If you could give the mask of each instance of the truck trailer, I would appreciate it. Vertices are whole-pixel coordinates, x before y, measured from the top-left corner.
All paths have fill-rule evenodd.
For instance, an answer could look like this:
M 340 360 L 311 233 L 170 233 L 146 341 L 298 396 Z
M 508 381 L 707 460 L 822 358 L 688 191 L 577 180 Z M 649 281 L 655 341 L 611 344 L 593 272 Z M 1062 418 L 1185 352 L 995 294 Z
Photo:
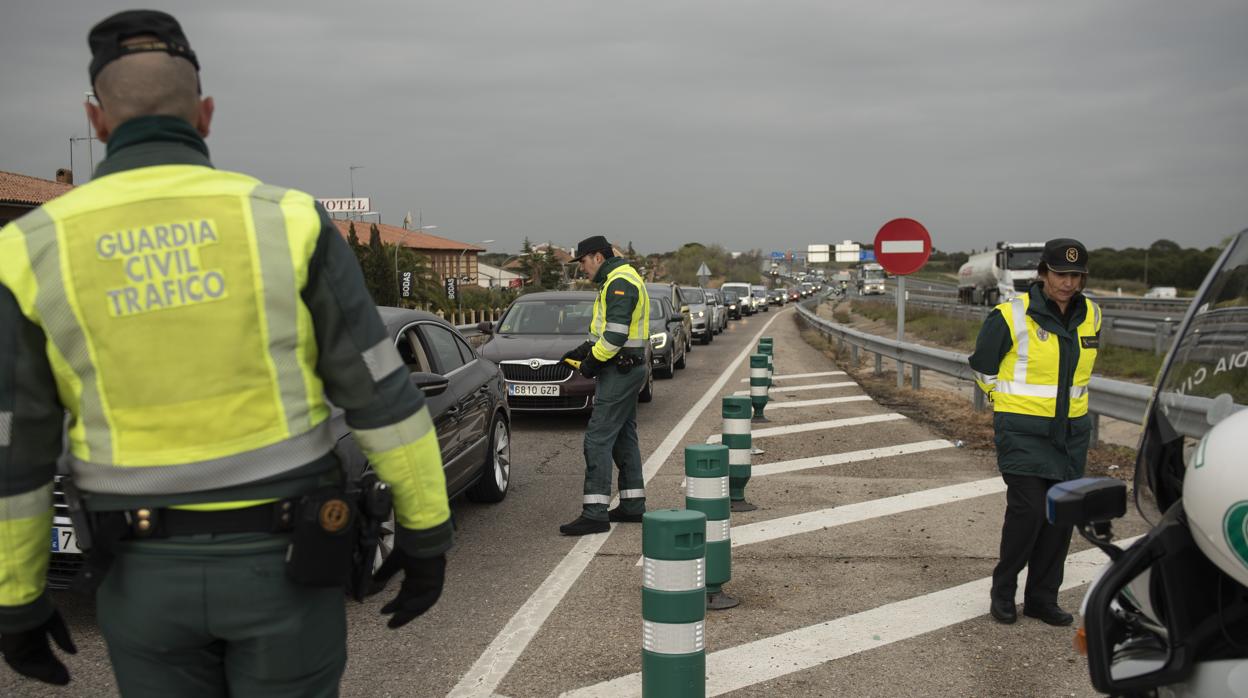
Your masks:
M 1006 301 L 1024 293 L 1036 278 L 1036 271 L 1044 246 L 1043 242 L 997 242 L 997 249 L 975 254 L 959 269 L 958 294 L 959 302 L 964 304 L 993 305 Z

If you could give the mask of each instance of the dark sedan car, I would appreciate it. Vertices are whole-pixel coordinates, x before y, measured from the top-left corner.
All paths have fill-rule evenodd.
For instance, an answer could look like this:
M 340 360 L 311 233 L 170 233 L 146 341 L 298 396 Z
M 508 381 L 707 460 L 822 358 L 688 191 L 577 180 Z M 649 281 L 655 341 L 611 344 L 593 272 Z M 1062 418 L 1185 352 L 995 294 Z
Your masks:
M 587 291 L 553 291 L 527 294 L 514 301 L 495 325 L 482 324 L 494 335 L 481 347 L 481 354 L 500 365 L 506 379 L 507 400 L 514 411 L 587 411 L 593 409 L 594 381 L 586 378 L 561 361 L 562 355 L 587 340 L 596 293 Z M 647 377 L 639 395 L 639 402 L 650 402 L 653 396 L 653 379 L 650 370 L 650 349 L 647 345 L 645 367 Z
M 449 496 L 464 495 L 477 502 L 499 502 L 505 498 L 511 478 L 510 417 L 501 370 L 494 363 L 480 357 L 451 325 L 427 312 L 379 306 L 378 311 L 411 375 L 412 382 L 423 390 L 437 432 Z M 48 588 L 66 589 L 83 563 L 60 487 L 54 488 L 53 554 L 48 573 Z M 335 450 L 347 476 L 354 480 L 368 470 L 368 462 L 346 426 L 342 411 L 335 409 L 330 419 L 337 442 Z M 378 559 L 390 551 L 390 542 L 388 534 L 382 539 Z
M 686 365 L 683 316 L 673 309 L 667 298 L 651 298 L 651 314 L 650 335 L 652 356 L 651 365 L 654 372 L 661 378 L 672 378 L 676 369 L 683 369 Z
M 743 316 L 743 305 L 737 293 L 733 291 L 724 291 L 725 306 L 729 319 L 737 320 L 741 320 Z

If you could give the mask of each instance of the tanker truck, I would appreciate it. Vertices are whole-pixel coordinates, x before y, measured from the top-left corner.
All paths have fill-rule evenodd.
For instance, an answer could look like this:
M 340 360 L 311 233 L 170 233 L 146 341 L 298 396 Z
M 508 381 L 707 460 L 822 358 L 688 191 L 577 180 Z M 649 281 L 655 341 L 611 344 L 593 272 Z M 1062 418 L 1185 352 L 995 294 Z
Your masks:
M 1036 269 L 1042 254 L 1044 242 L 998 242 L 996 250 L 991 250 L 973 255 L 959 270 L 958 299 L 960 303 L 969 304 L 995 305 L 1024 293 L 1036 277 Z

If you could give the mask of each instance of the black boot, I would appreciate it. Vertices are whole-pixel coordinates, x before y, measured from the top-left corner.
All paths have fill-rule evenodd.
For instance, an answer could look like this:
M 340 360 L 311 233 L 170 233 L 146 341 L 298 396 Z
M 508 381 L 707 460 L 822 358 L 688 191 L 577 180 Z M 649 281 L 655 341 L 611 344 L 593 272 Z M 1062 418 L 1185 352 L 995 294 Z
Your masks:
M 1016 606 L 1013 600 L 1000 600 L 993 598 L 990 605 L 990 613 L 995 620 L 1003 624 L 1012 624 L 1016 622 L 1017 618 Z
M 614 522 L 642 523 L 643 518 L 643 513 L 632 514 L 624 512 L 621 507 L 617 507 L 608 511 L 608 515 L 609 521 Z
M 573 521 L 560 526 L 560 532 L 565 535 L 574 536 L 605 532 L 610 529 L 610 524 L 606 521 L 600 521 L 586 518 L 582 515 Z
M 1024 603 L 1023 615 L 1037 619 L 1047 624 L 1054 626 L 1068 626 L 1072 624 L 1074 619 L 1073 615 L 1063 610 L 1056 604 L 1036 604 Z

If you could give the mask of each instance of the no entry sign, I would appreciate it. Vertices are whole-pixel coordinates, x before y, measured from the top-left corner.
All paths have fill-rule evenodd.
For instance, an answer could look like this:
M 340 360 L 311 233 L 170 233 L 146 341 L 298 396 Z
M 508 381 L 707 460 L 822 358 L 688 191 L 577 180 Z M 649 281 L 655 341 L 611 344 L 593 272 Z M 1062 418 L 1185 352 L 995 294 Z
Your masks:
M 876 261 L 890 273 L 896 275 L 906 275 L 916 272 L 926 263 L 931 253 L 931 240 L 928 231 L 917 221 L 907 218 L 899 218 L 888 222 L 879 231 L 874 240 L 874 249 Z

